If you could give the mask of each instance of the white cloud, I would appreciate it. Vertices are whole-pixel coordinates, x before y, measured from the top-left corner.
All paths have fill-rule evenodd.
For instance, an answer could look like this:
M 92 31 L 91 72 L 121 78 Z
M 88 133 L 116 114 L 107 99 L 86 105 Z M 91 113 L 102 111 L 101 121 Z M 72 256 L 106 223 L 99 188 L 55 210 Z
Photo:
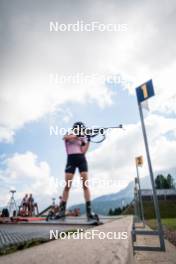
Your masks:
M 119 1 L 97 1 L 75 5 L 68 11 L 66 3 L 55 2 L 44 5 L 32 1 L 28 8 L 24 6 L 21 11 L 16 8 L 18 1 L 14 1 L 6 10 L 5 20 L 8 24 L 8 28 L 4 26 L 4 39 L 3 62 L 2 82 L 0 98 L 0 106 L 1 116 L 0 123 L 3 130 L 0 134 L 1 141 L 12 141 L 15 131 L 27 123 L 38 119 L 51 112 L 55 112 L 57 108 L 67 102 L 85 103 L 92 100 L 103 106 L 111 104 L 112 95 L 102 81 L 91 84 L 73 84 L 61 85 L 57 87 L 49 85 L 49 73 L 55 72 L 61 75 L 80 72 L 87 74 L 113 74 L 119 73 L 133 84 L 129 89 L 130 93 L 134 93 L 134 88 L 141 83 L 152 77 L 156 88 L 157 96 L 154 101 L 152 110 L 158 109 L 163 112 L 176 112 L 174 95 L 176 62 L 175 58 L 176 52 L 174 31 L 175 27 L 175 1 L 163 1 L 162 6 L 158 0 L 150 2 L 132 1 L 123 2 Z M 117 33 L 88 32 L 80 33 L 49 33 L 49 21 L 54 19 L 66 23 L 75 22 L 78 18 L 86 21 L 99 21 L 105 23 L 128 23 L 128 31 Z
M 156 140 L 155 147 L 153 151 L 154 162 L 156 167 L 157 168 L 162 171 L 162 170 L 166 170 L 168 168 L 175 168 L 176 166 L 175 155 L 176 157 L 176 138 L 171 140 L 169 140 L 165 137 L 161 136 L 160 138 Z
M 8 142 L 8 143 L 12 142 L 14 134 L 14 131 L 8 127 L 2 126 L 0 126 L 0 141 Z
M 112 132 L 104 143 L 98 148 L 89 153 L 88 157 L 92 173 L 92 177 L 96 179 L 101 179 L 103 176 L 110 180 L 119 181 L 119 186 L 115 186 L 110 189 L 105 187 L 102 191 L 105 193 L 116 192 L 124 187 L 128 182 L 133 180 L 136 176 L 135 161 L 135 157 L 142 155 L 144 156 L 144 166 L 141 170 L 141 176 L 145 176 L 148 175 L 148 170 L 143 138 L 142 133 L 141 126 L 138 122 L 137 124 L 126 125 L 126 131 L 112 131 Z M 149 145 L 154 172 L 157 171 L 171 169 L 176 167 L 175 159 L 174 158 L 176 154 L 176 150 L 175 146 L 176 142 L 176 138 L 169 139 L 166 135 L 170 132 L 176 131 L 176 126 L 174 126 L 173 118 L 165 118 L 159 115 L 149 115 L 145 121 L 147 130 Z
M 3 188 L 1 191 L 1 197 L 0 204 L 7 204 L 8 190 L 13 186 L 17 191 L 16 198 L 20 201 L 25 193 L 33 193 L 35 198 L 37 198 L 39 204 L 47 206 L 47 203 L 51 203 L 51 197 L 54 195 L 58 195 L 58 187 L 56 179 L 51 175 L 50 168 L 47 162 L 43 161 L 39 161 L 37 156 L 33 153 L 28 151 L 28 152 L 22 154 L 16 153 L 12 156 L 7 158 L 7 157 L 3 160 L 3 164 L 5 167 L 0 173 L 0 177 Z

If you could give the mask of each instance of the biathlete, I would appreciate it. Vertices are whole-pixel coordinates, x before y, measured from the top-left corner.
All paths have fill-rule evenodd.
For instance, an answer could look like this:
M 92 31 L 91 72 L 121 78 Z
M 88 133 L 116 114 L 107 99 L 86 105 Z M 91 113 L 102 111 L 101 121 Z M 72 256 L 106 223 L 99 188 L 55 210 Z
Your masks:
M 90 191 L 88 185 L 88 166 L 85 154 L 88 150 L 90 143 L 90 137 L 79 132 L 86 128 L 85 127 L 84 123 L 80 122 L 75 122 L 72 129 L 75 132 L 64 136 L 64 138 L 67 156 L 67 162 L 65 170 L 65 187 L 63 193 L 62 200 L 60 204 L 60 208 L 59 212 L 56 216 L 56 219 L 64 218 L 65 216 L 66 204 L 68 199 L 69 193 L 74 175 L 76 170 L 77 167 L 78 169 L 81 177 L 84 194 L 85 201 L 86 205 L 86 213 L 88 221 L 93 220 L 97 220 L 98 222 L 98 215 L 94 214 L 91 209 L 91 204 Z

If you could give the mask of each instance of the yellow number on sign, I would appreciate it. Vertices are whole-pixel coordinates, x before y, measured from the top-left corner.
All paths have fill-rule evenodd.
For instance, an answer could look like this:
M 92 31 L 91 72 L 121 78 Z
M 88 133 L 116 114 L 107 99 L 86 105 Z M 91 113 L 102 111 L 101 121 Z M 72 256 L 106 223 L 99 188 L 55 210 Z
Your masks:
M 140 156 L 136 158 L 136 164 L 137 166 L 141 166 L 142 168 L 143 162 L 143 156 Z
M 141 86 L 141 88 L 143 92 L 144 98 L 147 98 L 148 97 L 148 93 L 146 84 L 145 84 Z

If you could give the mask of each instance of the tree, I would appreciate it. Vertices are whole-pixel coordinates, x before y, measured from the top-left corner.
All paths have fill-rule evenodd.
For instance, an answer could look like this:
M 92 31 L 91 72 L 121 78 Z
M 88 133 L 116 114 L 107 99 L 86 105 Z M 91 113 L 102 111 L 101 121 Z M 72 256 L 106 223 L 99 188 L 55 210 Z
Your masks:
M 110 207 L 109 214 L 111 217 L 113 215 L 113 211 Z
M 120 215 L 122 213 L 122 209 L 119 207 L 120 208 L 115 208 L 113 211 L 110 207 L 109 213 L 108 214 L 112 216 L 115 215 Z
M 157 175 L 157 176 L 155 180 L 156 189 L 163 189 L 164 185 L 165 178 L 164 177 L 162 174 L 161 174 Z
M 164 175 L 161 174 L 157 175 L 157 176 L 155 180 L 156 189 L 170 189 L 174 188 L 174 181 L 173 177 L 169 174 L 168 173 L 167 177 L 163 176 Z
M 119 208 L 115 208 L 114 213 L 114 215 L 120 215 L 122 211 L 120 207 Z
M 174 187 L 174 181 L 173 177 L 169 174 L 167 176 L 167 180 L 169 188 L 170 189 L 174 189 L 175 185 Z

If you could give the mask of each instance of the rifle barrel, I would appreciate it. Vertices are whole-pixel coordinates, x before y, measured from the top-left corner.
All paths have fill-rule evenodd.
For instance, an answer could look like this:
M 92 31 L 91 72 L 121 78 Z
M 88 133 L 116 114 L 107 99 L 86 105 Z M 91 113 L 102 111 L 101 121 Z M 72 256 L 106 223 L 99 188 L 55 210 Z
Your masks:
M 85 129 L 89 134 L 92 134 L 93 133 L 98 135 L 100 133 L 101 135 L 104 130 L 122 128 L 124 127 L 121 125 L 118 126 L 106 127 L 93 128 L 89 128 Z
M 119 126 L 105 127 L 95 128 L 92 130 L 98 130 L 103 129 L 107 130 L 108 129 L 121 128 L 123 128 L 123 125 L 121 123 Z

